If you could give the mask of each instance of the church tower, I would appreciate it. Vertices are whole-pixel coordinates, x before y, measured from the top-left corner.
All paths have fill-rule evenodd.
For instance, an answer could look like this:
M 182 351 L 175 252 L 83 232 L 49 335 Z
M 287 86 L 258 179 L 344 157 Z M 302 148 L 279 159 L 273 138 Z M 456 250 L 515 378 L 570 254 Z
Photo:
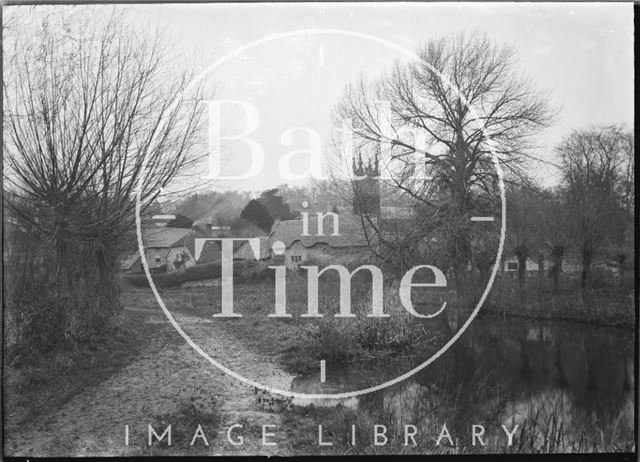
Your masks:
M 352 168 L 354 176 L 353 185 L 354 192 L 353 205 L 353 213 L 358 214 L 363 213 L 372 217 L 380 217 L 380 189 L 378 177 L 379 177 L 379 160 L 380 146 L 376 145 L 374 159 L 369 158 L 366 164 L 363 160 L 361 151 L 358 155 L 358 161 L 354 156 Z

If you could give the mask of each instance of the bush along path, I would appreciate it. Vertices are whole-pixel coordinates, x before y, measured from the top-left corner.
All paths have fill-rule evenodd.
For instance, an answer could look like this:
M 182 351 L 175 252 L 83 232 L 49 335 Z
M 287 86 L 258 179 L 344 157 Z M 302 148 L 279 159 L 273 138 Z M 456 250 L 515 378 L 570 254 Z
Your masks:
M 125 320 L 154 325 L 154 329 L 143 329 L 151 333 L 147 347 L 133 362 L 98 385 L 84 390 L 58 408 L 5 433 L 5 454 L 12 456 L 84 456 L 265 454 L 288 454 L 283 434 L 279 434 L 280 409 L 253 388 L 223 373 L 198 355 L 174 330 L 162 313 L 156 309 L 131 308 L 124 313 Z M 223 359 L 224 365 L 235 371 L 241 371 L 256 380 L 283 389 L 289 389 L 291 377 L 260 355 L 243 347 L 235 337 L 218 327 L 209 319 L 179 314 L 175 318 L 196 343 L 213 357 Z M 149 426 L 161 437 L 170 423 L 172 444 L 168 445 L 168 433 L 159 443 L 151 432 L 153 444 L 148 446 Z M 268 433 L 275 433 L 267 439 L 276 445 L 263 445 L 263 426 L 268 426 Z M 236 425 L 229 436 L 229 427 Z

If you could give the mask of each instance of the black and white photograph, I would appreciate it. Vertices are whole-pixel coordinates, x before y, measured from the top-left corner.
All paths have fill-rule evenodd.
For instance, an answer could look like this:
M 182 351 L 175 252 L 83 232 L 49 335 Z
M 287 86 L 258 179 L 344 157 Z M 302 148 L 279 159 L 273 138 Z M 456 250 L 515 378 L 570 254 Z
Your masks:
M 439 459 L 461 456 L 535 455 L 541 459 L 579 453 L 586 460 L 638 460 L 638 253 L 636 239 L 634 121 L 634 6 L 632 2 L 503 3 L 495 2 L 40 2 L 2 1 L 2 458 L 19 461 L 54 458 L 408 455 Z

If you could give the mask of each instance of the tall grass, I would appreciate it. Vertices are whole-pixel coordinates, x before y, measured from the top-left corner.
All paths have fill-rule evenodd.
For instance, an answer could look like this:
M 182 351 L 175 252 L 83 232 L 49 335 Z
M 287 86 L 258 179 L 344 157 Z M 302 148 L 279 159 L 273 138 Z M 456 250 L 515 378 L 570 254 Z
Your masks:
M 605 422 L 596 420 L 572 408 L 562 396 L 538 396 L 519 412 L 510 407 L 503 391 L 495 393 L 487 401 L 487 391 L 492 382 L 490 376 L 474 378 L 479 381 L 478 389 L 464 395 L 454 391 L 424 391 L 419 398 L 405 401 L 405 405 L 416 408 L 401 411 L 386 396 L 378 401 L 378 406 L 368 406 L 362 401 L 356 409 L 340 406 L 333 408 L 297 407 L 283 414 L 283 423 L 293 445 L 302 454 L 345 454 L 360 455 L 383 454 L 478 454 L 520 453 L 527 454 L 550 453 L 631 452 L 635 449 L 633 429 L 624 424 L 626 409 Z M 386 426 L 387 444 L 375 446 L 374 441 L 374 425 Z M 405 444 L 404 433 L 406 424 L 417 426 L 416 445 Z M 478 441 L 473 445 L 471 434 L 473 424 L 481 424 L 485 429 L 482 446 Z M 334 442 L 332 447 L 318 448 L 317 443 L 318 424 L 323 425 L 323 440 Z M 445 438 L 437 445 L 437 441 L 445 424 L 453 441 L 453 445 Z M 511 431 L 517 423 L 511 446 L 502 427 L 503 423 Z M 352 426 L 356 427 L 356 446 L 351 445 Z M 434 400 L 430 405 L 424 405 L 429 399 Z M 540 405 L 539 399 L 550 401 Z
M 356 316 L 351 318 L 339 318 L 335 317 L 339 310 L 339 302 L 338 297 L 339 285 L 334 281 L 333 287 L 321 301 L 320 311 L 323 317 L 313 321 L 305 327 L 305 333 L 311 344 L 310 349 L 315 357 L 330 360 L 334 362 L 346 362 L 350 360 L 377 357 L 385 353 L 403 353 L 429 344 L 435 339 L 435 334 L 427 329 L 424 324 L 405 310 L 400 301 L 397 286 L 386 286 L 383 295 L 384 312 L 388 317 L 370 317 L 372 301 L 371 294 L 361 281 L 354 284 L 352 300 L 352 313 Z
M 131 440 L 134 444 L 134 453 L 145 456 L 161 456 L 193 454 L 208 454 L 210 451 L 201 437 L 197 438 L 192 447 L 191 442 L 199 424 L 210 446 L 218 442 L 214 441 L 222 421 L 222 413 L 218 402 L 212 396 L 204 402 L 198 402 L 183 400 L 177 403 L 175 410 L 154 416 L 150 424 L 159 436 L 171 425 L 171 446 L 168 446 L 166 437 L 160 442 L 153 440 L 151 446 L 148 445 L 148 430 L 146 425 L 141 426 L 144 431 L 131 432 Z
M 105 254 L 100 265 L 96 265 L 96 250 L 84 242 L 58 251 L 34 231 L 34 234 L 25 232 L 9 238 L 5 237 L 5 244 L 10 245 L 11 251 L 4 254 L 3 290 L 6 321 L 5 331 L 8 335 L 4 341 L 8 358 L 36 356 L 54 350 L 78 349 L 79 344 L 90 341 L 94 336 L 111 325 L 114 316 L 119 310 L 119 286 L 112 276 L 108 259 Z

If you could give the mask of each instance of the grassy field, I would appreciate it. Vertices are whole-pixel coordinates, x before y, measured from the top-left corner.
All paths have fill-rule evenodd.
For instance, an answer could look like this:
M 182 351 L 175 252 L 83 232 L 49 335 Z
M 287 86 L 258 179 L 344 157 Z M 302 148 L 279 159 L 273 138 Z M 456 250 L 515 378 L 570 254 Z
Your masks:
M 319 312 L 323 314 L 323 318 L 304 318 L 300 316 L 307 311 L 306 281 L 298 276 L 287 278 L 287 312 L 292 316 L 288 318 L 268 318 L 274 309 L 274 286 L 271 282 L 237 283 L 234 288 L 234 313 L 242 314 L 241 318 L 218 319 L 222 326 L 249 347 L 277 360 L 288 372 L 302 374 L 317 369 L 319 359 L 329 360 L 333 363 L 346 363 L 356 360 L 379 358 L 389 354 L 401 353 L 420 346 L 431 348 L 437 335 L 423 324 L 415 322 L 415 318 L 401 308 L 396 289 L 385 290 L 383 303 L 386 311 L 392 315 L 383 319 L 366 317 L 371 309 L 371 298 L 368 287 L 362 289 L 356 284 L 352 293 L 354 318 L 336 318 L 339 297 L 338 282 L 332 279 L 320 283 Z M 207 317 L 220 310 L 220 287 L 205 288 L 174 289 L 162 290 L 161 294 L 169 310 Z M 128 301 L 132 306 L 151 303 L 153 295 L 147 290 L 131 290 Z

